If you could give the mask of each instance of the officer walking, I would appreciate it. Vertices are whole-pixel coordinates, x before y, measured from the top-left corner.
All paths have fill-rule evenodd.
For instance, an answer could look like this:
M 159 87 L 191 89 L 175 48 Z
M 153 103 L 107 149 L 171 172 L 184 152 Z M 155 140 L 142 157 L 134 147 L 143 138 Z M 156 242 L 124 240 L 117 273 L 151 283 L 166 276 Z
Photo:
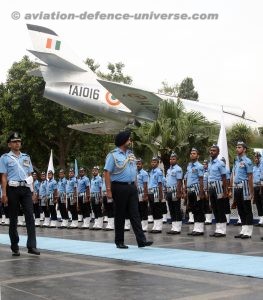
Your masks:
M 247 146 L 244 142 L 240 141 L 236 144 L 236 149 L 237 157 L 235 163 L 233 167 L 231 179 L 231 187 L 234 183 L 234 199 L 237 203 L 238 213 L 241 219 L 242 225 L 240 234 L 236 235 L 235 238 L 247 239 L 251 238 L 253 230 L 253 223 L 252 202 L 254 197 L 253 182 L 253 166 L 251 161 L 246 155 Z M 231 189 L 230 191 L 230 197 L 231 195 Z
M 21 144 L 21 137 L 16 131 L 9 136 L 7 141 L 10 152 L 2 155 L 0 161 L 0 173 L 2 173 L 2 200 L 4 204 L 8 202 L 10 222 L 9 229 L 9 233 L 11 244 L 12 255 L 16 256 L 20 256 L 19 247 L 19 238 L 17 230 L 17 222 L 19 207 L 20 203 L 22 205 L 25 216 L 26 225 L 28 237 L 27 242 L 28 253 L 39 255 L 41 254 L 36 247 L 36 240 L 35 223 L 33 213 L 33 205 L 31 188 L 33 183 L 33 179 L 31 175 L 33 169 L 29 155 L 20 152 Z
M 130 218 L 132 227 L 135 234 L 138 245 L 140 247 L 150 246 L 153 242 L 147 241 L 141 225 L 138 207 L 138 192 L 135 184 L 136 178 L 136 166 L 134 154 L 132 152 L 129 148 L 131 144 L 130 132 L 124 131 L 116 135 L 115 142 L 116 148 L 107 155 L 104 170 L 107 195 L 108 198 L 113 198 L 114 202 L 115 216 L 115 243 L 117 248 L 126 249 L 129 247 L 124 244 L 124 230 L 125 218 L 127 210 Z

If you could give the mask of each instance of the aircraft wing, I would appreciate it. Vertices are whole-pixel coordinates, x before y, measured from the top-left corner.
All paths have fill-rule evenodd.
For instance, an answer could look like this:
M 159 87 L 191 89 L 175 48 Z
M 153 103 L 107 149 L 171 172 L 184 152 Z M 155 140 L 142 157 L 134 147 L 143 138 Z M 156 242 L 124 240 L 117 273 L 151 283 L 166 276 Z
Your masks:
M 147 119 L 151 121 L 156 119 L 158 114 L 159 105 L 162 100 L 159 96 L 152 92 L 136 88 L 128 85 L 97 79 L 99 83 L 118 99 L 127 107 L 131 110 L 133 115 L 135 115 L 139 118 Z
M 69 128 L 76 130 L 93 134 L 102 134 L 100 135 L 109 134 L 115 134 L 119 132 L 123 127 L 125 125 L 112 121 L 99 121 L 101 122 L 84 123 L 80 124 L 76 124 L 68 125 Z

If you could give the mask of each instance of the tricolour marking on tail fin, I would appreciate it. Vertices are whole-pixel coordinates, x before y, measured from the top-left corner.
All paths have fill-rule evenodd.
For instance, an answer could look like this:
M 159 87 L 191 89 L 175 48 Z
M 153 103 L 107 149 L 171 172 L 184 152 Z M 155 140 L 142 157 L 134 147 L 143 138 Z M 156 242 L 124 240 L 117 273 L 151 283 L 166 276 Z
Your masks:
M 56 67 L 56 73 L 60 71 L 66 73 L 71 73 L 73 74 L 67 74 L 72 78 L 74 72 L 76 72 L 76 78 L 79 77 L 79 72 L 85 73 L 85 79 L 89 82 L 95 82 L 97 77 L 95 73 L 89 69 L 88 65 L 87 65 L 77 57 L 73 51 L 67 45 L 63 39 L 59 36 L 52 30 L 48 28 L 36 25 L 26 24 L 33 44 L 33 50 L 27 50 L 47 65 L 47 68 L 52 67 L 50 71 L 43 74 L 44 79 L 48 82 L 51 80 L 46 76 L 51 75 L 51 71 Z M 65 79 L 65 76 L 62 77 Z

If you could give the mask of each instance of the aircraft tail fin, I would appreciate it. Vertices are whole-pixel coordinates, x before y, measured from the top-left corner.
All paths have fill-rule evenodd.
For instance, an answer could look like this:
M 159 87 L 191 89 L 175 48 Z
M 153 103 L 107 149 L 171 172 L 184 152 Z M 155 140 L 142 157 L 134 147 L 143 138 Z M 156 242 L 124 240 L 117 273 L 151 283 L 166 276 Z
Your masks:
M 85 77 L 87 80 L 87 76 L 95 81 L 97 77 L 95 73 L 89 69 L 88 65 L 87 65 L 77 57 L 67 44 L 52 30 L 48 28 L 40 26 L 35 25 L 27 24 L 27 26 L 32 42 L 34 50 L 27 50 L 47 65 L 47 67 L 51 67 L 53 70 L 56 69 L 56 73 L 61 69 L 68 72 L 72 72 L 85 73 Z M 44 80 L 48 79 L 43 74 Z M 45 72 L 46 76 L 49 72 Z

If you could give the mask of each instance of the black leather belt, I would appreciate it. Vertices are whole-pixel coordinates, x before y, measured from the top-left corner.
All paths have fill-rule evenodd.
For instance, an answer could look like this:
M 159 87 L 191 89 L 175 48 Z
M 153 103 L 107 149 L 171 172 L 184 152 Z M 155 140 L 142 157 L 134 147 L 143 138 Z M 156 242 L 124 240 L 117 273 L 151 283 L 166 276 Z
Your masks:
M 126 185 L 134 185 L 135 182 L 126 182 L 112 181 L 112 184 Z

